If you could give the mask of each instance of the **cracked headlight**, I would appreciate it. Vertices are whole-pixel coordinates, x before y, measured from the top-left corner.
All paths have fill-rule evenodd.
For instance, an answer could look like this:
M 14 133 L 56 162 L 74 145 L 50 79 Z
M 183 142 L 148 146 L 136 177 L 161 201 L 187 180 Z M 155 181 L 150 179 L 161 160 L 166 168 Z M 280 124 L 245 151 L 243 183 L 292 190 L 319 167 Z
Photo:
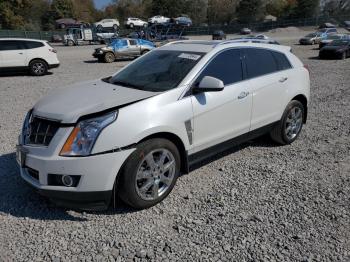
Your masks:
M 102 116 L 90 119 L 83 120 L 78 123 L 73 130 L 62 148 L 60 154 L 62 156 L 86 156 L 90 154 L 95 143 L 99 135 L 103 129 L 115 121 L 119 112 L 115 111 Z

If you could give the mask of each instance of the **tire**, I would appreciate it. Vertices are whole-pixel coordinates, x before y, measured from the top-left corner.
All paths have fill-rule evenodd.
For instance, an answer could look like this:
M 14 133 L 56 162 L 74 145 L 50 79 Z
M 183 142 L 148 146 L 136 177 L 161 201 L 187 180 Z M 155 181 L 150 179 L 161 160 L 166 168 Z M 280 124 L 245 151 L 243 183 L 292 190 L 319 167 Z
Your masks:
M 112 52 L 108 52 L 104 54 L 104 61 L 107 63 L 111 63 L 115 61 L 115 56 Z
M 98 25 L 97 28 L 97 29 L 99 32 L 102 31 L 103 28 L 102 25 Z
M 118 29 L 118 25 L 116 24 L 115 25 L 114 23 L 113 28 L 115 31 Z
M 149 52 L 151 50 L 146 50 L 142 51 L 141 55 L 143 55 Z
M 130 28 L 134 28 L 134 24 L 132 22 L 129 26 Z
M 302 129 L 305 118 L 305 109 L 302 103 L 293 99 L 287 106 L 280 121 L 276 125 L 270 133 L 271 138 L 276 142 L 282 145 L 290 144 L 294 142 L 299 136 Z M 293 111 L 295 116 L 293 118 Z
M 74 46 L 75 45 L 74 41 L 70 40 L 68 40 L 67 45 L 70 46 Z
M 30 62 L 29 67 L 30 74 L 34 76 L 42 76 L 46 74 L 48 70 L 48 66 L 46 62 L 43 60 L 38 59 Z
M 142 27 L 147 28 L 148 24 L 146 23 L 142 25 L 144 26 Z
M 64 24 L 60 24 L 60 29 L 65 29 L 66 27 L 66 25 Z
M 127 160 L 122 170 L 117 192 L 122 201 L 134 208 L 139 209 L 144 209 L 155 205 L 160 202 L 169 195 L 175 185 L 180 172 L 181 161 L 179 152 L 177 148 L 171 141 L 160 138 L 148 140 L 139 144 L 136 149 Z M 164 172 L 164 168 L 168 168 L 168 170 Z M 151 172 L 152 167 L 155 171 Z M 163 161 L 161 160 L 163 156 Z

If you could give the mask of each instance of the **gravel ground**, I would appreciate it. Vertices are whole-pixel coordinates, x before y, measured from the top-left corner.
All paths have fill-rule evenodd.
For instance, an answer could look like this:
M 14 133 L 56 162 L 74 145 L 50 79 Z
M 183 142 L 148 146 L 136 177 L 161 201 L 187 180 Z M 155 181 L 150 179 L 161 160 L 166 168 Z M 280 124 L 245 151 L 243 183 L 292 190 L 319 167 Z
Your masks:
M 91 54 L 94 47 L 57 47 L 61 66 L 51 74 L 40 78 L 18 75 L 0 76 L 0 261 L 149 261 L 299 261 L 350 261 L 350 117 L 350 59 L 343 61 L 321 61 L 316 58 L 318 51 L 309 46 L 295 45 L 297 38 L 305 32 L 298 34 L 271 34 L 286 44 L 292 45 L 294 53 L 310 66 L 312 95 L 309 111 L 309 120 L 300 137 L 293 145 L 280 147 L 275 145 L 265 136 L 224 153 L 208 162 L 198 166 L 188 175 L 181 177 L 171 195 L 160 204 L 147 210 L 135 211 L 120 204 L 117 209 L 99 213 L 81 212 L 59 208 L 38 195 L 21 180 L 15 160 L 14 149 L 24 115 L 37 100 L 52 89 L 79 81 L 97 78 L 111 74 L 129 62 L 125 61 L 111 64 L 99 64 L 92 60 Z

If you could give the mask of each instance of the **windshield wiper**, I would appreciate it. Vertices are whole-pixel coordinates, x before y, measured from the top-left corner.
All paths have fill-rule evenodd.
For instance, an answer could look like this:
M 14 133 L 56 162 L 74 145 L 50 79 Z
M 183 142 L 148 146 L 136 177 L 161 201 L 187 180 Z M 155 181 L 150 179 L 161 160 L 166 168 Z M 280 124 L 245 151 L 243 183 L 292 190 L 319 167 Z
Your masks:
M 136 89 L 142 90 L 142 88 L 134 84 L 128 82 L 120 81 L 113 81 L 112 84 L 117 85 L 123 86 L 124 87 L 128 87 Z

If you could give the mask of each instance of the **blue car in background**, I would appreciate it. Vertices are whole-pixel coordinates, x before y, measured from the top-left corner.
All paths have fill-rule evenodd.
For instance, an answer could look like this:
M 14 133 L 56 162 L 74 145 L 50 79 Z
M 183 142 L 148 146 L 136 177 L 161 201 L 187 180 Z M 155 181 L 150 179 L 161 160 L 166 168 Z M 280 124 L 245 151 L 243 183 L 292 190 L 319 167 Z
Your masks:
M 152 50 L 156 47 L 153 42 L 142 39 L 121 38 L 117 38 L 112 41 L 108 46 L 100 48 L 95 49 L 94 54 L 93 52 L 93 57 L 97 58 L 99 62 L 111 63 L 120 58 L 133 58 L 138 57 Z

